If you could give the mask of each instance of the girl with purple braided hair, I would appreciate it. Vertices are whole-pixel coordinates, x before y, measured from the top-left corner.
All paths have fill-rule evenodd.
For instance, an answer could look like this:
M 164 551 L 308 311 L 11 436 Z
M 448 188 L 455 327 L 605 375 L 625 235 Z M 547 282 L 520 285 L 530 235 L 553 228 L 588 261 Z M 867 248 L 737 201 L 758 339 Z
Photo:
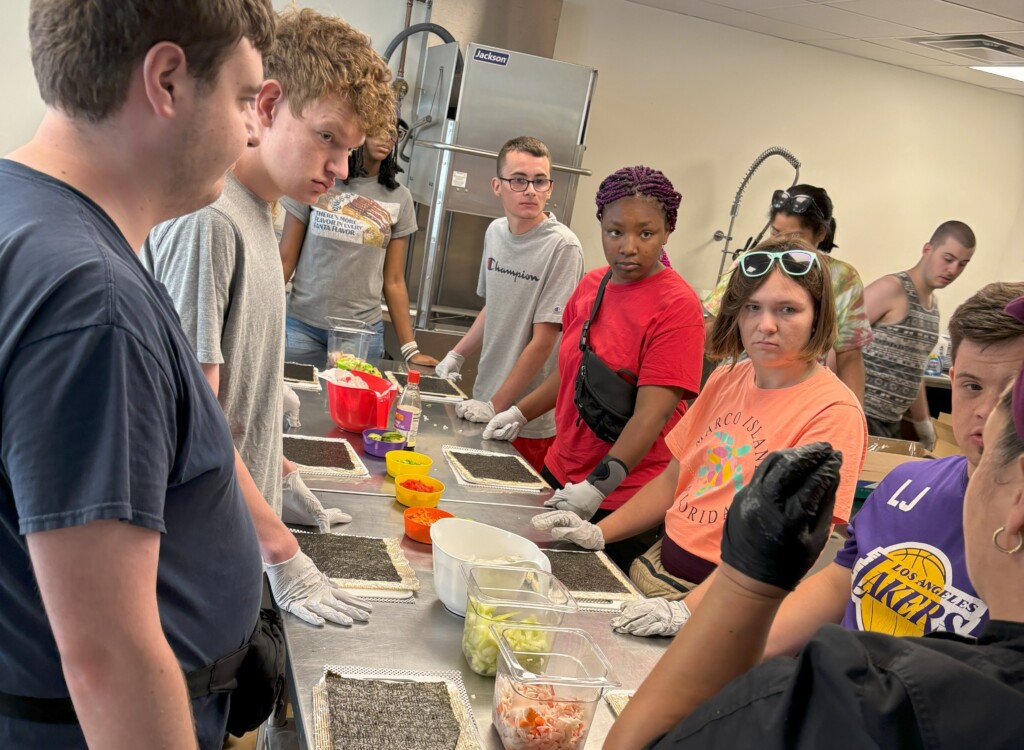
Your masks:
M 546 504 L 558 515 L 566 512 L 597 521 L 628 502 L 647 482 L 661 475 L 672 457 L 663 438 L 685 412 L 685 399 L 694 398 L 699 388 L 703 349 L 703 320 L 699 300 L 688 284 L 662 261 L 665 243 L 675 226 L 681 196 L 663 173 L 644 165 L 620 169 L 602 181 L 595 200 L 607 265 L 585 275 L 564 308 L 557 371 L 515 405 L 492 418 L 484 433 L 484 438 L 513 439 L 521 425 L 550 409 L 555 409 L 556 437 L 544 460 L 543 475 L 558 490 Z M 633 414 L 613 443 L 605 442 L 582 420 L 574 402 L 575 385 L 584 355 L 579 346 L 581 331 L 603 286 L 602 302 L 588 329 L 588 347 L 611 369 L 638 386 Z M 657 538 L 653 531 L 627 537 L 607 546 L 608 555 L 624 569 Z

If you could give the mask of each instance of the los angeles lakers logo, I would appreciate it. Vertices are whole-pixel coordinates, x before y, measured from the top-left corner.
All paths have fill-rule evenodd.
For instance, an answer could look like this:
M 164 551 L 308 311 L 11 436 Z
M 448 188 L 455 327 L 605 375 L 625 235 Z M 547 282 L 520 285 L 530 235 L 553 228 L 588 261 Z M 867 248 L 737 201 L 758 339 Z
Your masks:
M 978 625 L 987 608 L 976 596 L 961 591 L 952 585 L 952 566 L 944 553 L 935 547 L 918 543 L 907 543 L 873 550 L 854 566 L 852 593 L 858 624 L 861 629 L 901 636 L 919 636 L 938 630 L 968 635 Z

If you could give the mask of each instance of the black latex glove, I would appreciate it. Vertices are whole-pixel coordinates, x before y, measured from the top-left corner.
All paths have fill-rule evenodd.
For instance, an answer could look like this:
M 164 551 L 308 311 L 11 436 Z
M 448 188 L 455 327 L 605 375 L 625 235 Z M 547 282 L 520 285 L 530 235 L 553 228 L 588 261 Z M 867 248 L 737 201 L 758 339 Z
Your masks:
M 722 543 L 722 560 L 746 576 L 791 591 L 816 561 L 828 537 L 842 460 L 842 452 L 834 451 L 828 443 L 817 442 L 796 448 L 779 450 L 769 454 L 755 472 L 750 482 L 736 494 L 726 519 Z

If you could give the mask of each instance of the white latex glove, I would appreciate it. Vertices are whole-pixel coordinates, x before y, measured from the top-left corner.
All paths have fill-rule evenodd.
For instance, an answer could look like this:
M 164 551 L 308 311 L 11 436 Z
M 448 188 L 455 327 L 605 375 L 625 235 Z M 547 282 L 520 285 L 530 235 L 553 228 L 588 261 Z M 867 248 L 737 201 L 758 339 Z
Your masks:
M 563 489 L 557 491 L 543 504 L 547 507 L 573 512 L 583 520 L 589 520 L 597 511 L 605 498 L 604 494 L 591 483 L 585 481 L 578 483 L 567 482 Z
M 285 429 L 290 430 L 298 429 L 301 426 L 299 418 L 300 408 L 301 404 L 299 398 L 292 388 L 282 381 L 282 393 L 283 409 L 285 421 Z
M 340 625 L 352 626 L 353 620 L 368 621 L 372 605 L 364 600 L 345 592 L 318 569 L 310 559 L 300 550 L 290 560 L 277 564 L 264 564 L 275 601 L 279 607 L 316 626 L 322 626 L 327 619 Z
M 330 532 L 331 525 L 352 522 L 352 516 L 338 509 L 325 509 L 313 492 L 308 489 L 297 470 L 284 476 L 283 481 L 282 508 L 282 519 L 285 523 L 309 526 L 317 526 L 322 533 Z
M 583 548 L 593 550 L 603 550 L 605 545 L 603 534 L 600 528 L 596 525 L 580 519 L 574 512 L 557 510 L 535 516 L 530 520 L 533 527 L 539 530 L 548 531 L 555 540 L 566 540 L 574 543 Z
M 435 366 L 435 375 L 440 378 L 449 379 L 453 381 L 458 381 L 462 377 L 460 373 L 461 368 L 464 363 L 464 357 L 453 350 L 448 352 L 442 360 Z
M 935 447 L 936 439 L 936 434 L 931 419 L 926 419 L 912 422 L 919 440 L 927 450 L 931 450 Z
M 508 409 L 494 416 L 487 424 L 482 435 L 483 439 L 490 439 L 512 441 L 516 439 L 522 427 L 527 424 L 527 420 L 517 406 L 513 405 Z
M 490 401 L 481 401 L 474 399 L 470 399 L 457 403 L 455 406 L 456 415 L 460 418 L 479 423 L 487 423 L 495 417 L 495 411 L 493 406 Z
M 612 628 L 618 632 L 640 636 L 673 636 L 687 622 L 691 614 L 684 601 L 671 601 L 656 597 L 628 602 L 623 605 L 619 615 L 610 621 Z

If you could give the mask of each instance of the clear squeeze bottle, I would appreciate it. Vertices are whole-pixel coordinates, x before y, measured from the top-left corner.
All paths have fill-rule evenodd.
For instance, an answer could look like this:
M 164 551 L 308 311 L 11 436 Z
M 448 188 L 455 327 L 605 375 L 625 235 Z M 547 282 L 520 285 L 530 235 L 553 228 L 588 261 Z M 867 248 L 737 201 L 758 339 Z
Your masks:
M 396 409 L 395 422 L 395 429 L 403 435 L 407 442 L 407 449 L 414 451 L 421 412 L 421 405 L 419 385 L 420 375 L 419 371 L 409 371 L 406 385 Z

